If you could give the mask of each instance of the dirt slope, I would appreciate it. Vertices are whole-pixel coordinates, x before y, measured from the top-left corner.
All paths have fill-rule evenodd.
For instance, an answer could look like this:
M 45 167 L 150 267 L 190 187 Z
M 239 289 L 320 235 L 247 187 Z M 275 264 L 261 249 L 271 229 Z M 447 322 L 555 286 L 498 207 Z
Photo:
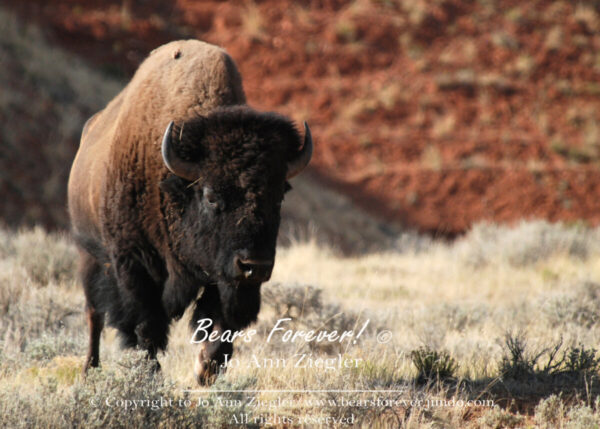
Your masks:
M 169 39 L 194 36 L 226 47 L 241 68 L 249 101 L 258 109 L 275 110 L 310 122 L 317 145 L 313 170 L 320 179 L 344 191 L 370 211 L 418 229 L 445 235 L 461 233 L 477 220 L 505 222 L 534 217 L 570 221 L 582 219 L 593 224 L 600 223 L 600 7 L 597 2 L 531 1 L 468 2 L 455 0 L 407 1 L 284 1 L 230 2 L 179 0 L 173 3 L 156 1 L 118 1 L 34 0 L 27 2 L 8 1 L 23 17 L 42 23 L 52 37 L 67 48 L 95 62 L 102 69 L 127 78 L 150 50 Z

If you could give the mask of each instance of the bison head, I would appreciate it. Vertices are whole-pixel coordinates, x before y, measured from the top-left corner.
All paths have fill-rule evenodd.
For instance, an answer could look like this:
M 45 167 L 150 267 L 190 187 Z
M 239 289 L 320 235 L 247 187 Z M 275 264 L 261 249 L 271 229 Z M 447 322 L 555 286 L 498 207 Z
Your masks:
M 180 124 L 169 123 L 162 140 L 162 157 L 165 166 L 173 175 L 164 180 L 161 186 L 168 196 L 166 215 L 171 250 L 186 267 L 203 271 L 215 282 L 238 286 L 259 285 L 270 277 L 274 261 L 277 234 L 280 222 L 280 209 L 284 194 L 289 188 L 287 180 L 299 173 L 309 163 L 312 153 L 312 140 L 307 124 L 303 141 L 290 120 L 272 113 L 261 113 L 247 107 L 237 106 L 217 110 L 206 116 L 194 117 Z

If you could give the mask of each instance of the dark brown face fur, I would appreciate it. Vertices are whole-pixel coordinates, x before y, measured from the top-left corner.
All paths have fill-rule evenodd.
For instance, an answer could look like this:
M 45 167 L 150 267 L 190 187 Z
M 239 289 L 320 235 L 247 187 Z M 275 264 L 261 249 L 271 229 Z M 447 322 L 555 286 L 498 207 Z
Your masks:
M 265 279 L 241 278 L 235 264 L 236 256 L 245 260 L 273 261 L 280 218 L 280 205 L 289 186 L 286 181 L 287 163 L 297 152 L 301 142 L 299 134 L 289 120 L 274 114 L 258 113 L 247 107 L 236 107 L 217 111 L 207 117 L 198 117 L 176 126 L 172 133 L 177 155 L 186 161 L 198 162 L 200 174 L 194 183 L 171 174 L 160 185 L 165 195 L 165 205 L 169 207 L 167 219 L 173 252 L 187 268 L 207 274 L 214 283 L 235 285 L 258 285 Z

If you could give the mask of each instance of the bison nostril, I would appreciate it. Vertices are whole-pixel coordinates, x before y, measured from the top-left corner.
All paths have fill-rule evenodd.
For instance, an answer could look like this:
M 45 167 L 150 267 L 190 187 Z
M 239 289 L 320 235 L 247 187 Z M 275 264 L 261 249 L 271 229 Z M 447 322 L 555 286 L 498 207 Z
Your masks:
M 273 266 L 273 260 L 267 260 L 243 259 L 238 256 L 234 258 L 235 267 L 239 277 L 242 277 L 248 280 L 253 280 L 262 281 L 266 280 L 270 277 Z
M 250 265 L 238 259 L 237 261 L 237 265 L 239 269 L 244 276 L 244 277 L 248 278 L 252 275 L 253 271 L 252 265 Z
M 241 274 L 245 275 L 246 272 L 250 269 L 247 264 L 244 263 L 242 259 L 236 256 L 235 259 L 235 264 L 237 271 Z

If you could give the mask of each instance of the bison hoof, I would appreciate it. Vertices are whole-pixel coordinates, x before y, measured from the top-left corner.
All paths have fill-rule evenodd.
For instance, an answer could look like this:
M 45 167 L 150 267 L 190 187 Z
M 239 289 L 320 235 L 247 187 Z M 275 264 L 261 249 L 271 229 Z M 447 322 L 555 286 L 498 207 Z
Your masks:
M 214 383 L 219 373 L 223 371 L 223 369 L 218 360 L 211 359 L 209 352 L 208 354 L 205 349 L 201 349 L 196 357 L 194 364 L 194 375 L 199 385 L 207 386 Z
M 92 368 L 98 368 L 99 366 L 99 359 L 91 357 L 88 356 L 83 366 L 82 370 L 82 374 L 84 378 L 86 377 L 89 369 Z
M 219 365 L 217 361 L 204 358 L 201 353 L 195 361 L 194 368 L 194 373 L 196 380 L 199 385 L 207 386 L 214 383 L 220 371 Z
M 155 358 L 151 361 L 150 365 L 150 369 L 153 374 L 157 373 L 161 371 L 161 366 L 157 359 Z

